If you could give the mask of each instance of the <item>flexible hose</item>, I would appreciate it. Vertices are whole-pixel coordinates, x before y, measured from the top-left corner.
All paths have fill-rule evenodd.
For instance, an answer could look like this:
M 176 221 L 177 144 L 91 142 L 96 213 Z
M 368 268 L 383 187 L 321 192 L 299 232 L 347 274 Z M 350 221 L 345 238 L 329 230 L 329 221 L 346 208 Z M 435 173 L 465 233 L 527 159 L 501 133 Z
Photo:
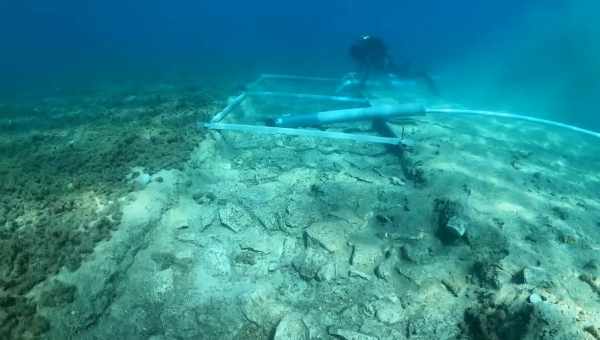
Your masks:
M 429 114 L 458 114 L 473 115 L 497 117 L 517 119 L 527 121 L 558 127 L 581 133 L 595 137 L 600 139 L 600 133 L 571 125 L 558 122 L 514 113 L 480 110 L 463 109 L 445 108 L 428 108 L 424 111 Z

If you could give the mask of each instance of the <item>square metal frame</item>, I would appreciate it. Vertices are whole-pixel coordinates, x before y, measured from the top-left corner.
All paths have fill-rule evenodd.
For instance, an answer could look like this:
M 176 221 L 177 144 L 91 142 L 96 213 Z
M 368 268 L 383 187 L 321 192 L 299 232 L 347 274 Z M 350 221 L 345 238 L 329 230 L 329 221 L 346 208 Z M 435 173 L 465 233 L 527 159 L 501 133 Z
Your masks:
M 372 125 L 386 136 L 369 135 L 365 135 L 308 129 L 275 127 L 259 125 L 227 123 L 222 122 L 232 111 L 243 103 L 250 96 L 287 98 L 304 99 L 327 100 L 337 102 L 342 102 L 361 103 L 371 107 L 371 102 L 365 98 L 304 93 L 269 91 L 254 91 L 250 90 L 265 80 L 270 79 L 327 82 L 339 82 L 339 79 L 331 78 L 301 76 L 297 75 L 273 74 L 261 74 L 256 80 L 247 86 L 248 90 L 233 98 L 223 110 L 215 114 L 213 118 L 207 123 L 198 123 L 205 128 L 216 130 L 224 130 L 255 133 L 270 134 L 276 134 L 325 138 L 348 140 L 360 142 L 375 143 L 404 146 L 412 144 L 409 141 L 398 135 L 396 133 L 387 122 Z

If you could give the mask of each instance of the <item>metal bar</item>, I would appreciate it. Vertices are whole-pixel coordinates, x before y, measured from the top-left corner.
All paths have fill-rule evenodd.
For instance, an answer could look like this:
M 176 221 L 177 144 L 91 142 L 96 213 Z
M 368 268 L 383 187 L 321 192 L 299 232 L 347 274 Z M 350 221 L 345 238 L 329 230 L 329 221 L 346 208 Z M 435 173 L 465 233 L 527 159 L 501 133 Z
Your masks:
M 246 97 L 246 93 L 242 93 L 231 101 L 223 110 L 215 115 L 210 121 L 215 123 L 220 121 L 225 118 L 225 116 L 229 113 L 243 101 Z
M 280 79 L 301 80 L 322 81 L 334 82 L 338 82 L 340 80 L 336 78 L 317 77 L 303 76 L 294 75 L 276 74 L 262 74 L 261 76 L 264 78 Z
M 301 93 L 285 92 L 261 91 L 251 91 L 246 93 L 247 95 L 260 96 L 285 97 L 304 99 L 330 100 L 334 101 L 353 102 L 365 104 L 369 104 L 368 100 L 362 98 L 342 96 L 337 96 L 321 95 Z
M 282 128 L 250 125 L 236 124 L 212 123 L 205 123 L 204 127 L 211 129 L 256 133 L 271 134 L 277 134 L 301 136 L 348 140 L 360 142 L 365 142 L 396 145 L 405 144 L 413 144 L 409 141 L 398 138 L 394 138 L 366 135 L 360 135 L 337 132 L 304 129 Z
M 532 122 L 563 128 L 595 137 L 600 138 L 600 133 L 570 125 L 554 121 L 513 113 L 482 110 L 461 109 L 445 108 L 427 108 L 425 113 L 432 114 L 458 114 L 475 115 L 496 117 L 517 119 Z

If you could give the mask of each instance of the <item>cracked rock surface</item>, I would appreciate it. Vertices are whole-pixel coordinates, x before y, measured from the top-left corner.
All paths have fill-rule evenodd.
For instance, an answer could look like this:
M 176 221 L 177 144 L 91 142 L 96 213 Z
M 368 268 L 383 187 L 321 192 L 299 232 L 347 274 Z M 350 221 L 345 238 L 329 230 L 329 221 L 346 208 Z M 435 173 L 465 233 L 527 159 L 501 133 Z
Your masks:
M 581 136 L 568 136 L 542 131 L 524 123 L 517 132 L 511 123 L 475 119 L 468 123 L 452 116 L 442 122 L 426 117 L 410 132 L 417 142 L 410 154 L 400 155 L 381 146 L 304 138 L 208 132 L 182 168 L 157 171 L 160 181 L 151 181 L 121 198 L 122 220 L 110 239 L 99 244 L 90 258 L 75 271 L 61 270 L 47 292 L 61 292 L 61 299 L 46 296 L 38 311 L 49 323 L 42 334 L 49 339 L 365 339 L 596 339 L 600 316 L 598 293 L 600 183 L 598 159 L 556 147 Z M 409 157 L 421 168 L 418 185 L 403 171 L 398 157 Z M 581 147 L 597 153 L 599 147 L 582 138 Z M 527 151 L 516 169 L 511 163 L 515 155 Z M 545 143 L 531 143 L 533 135 Z

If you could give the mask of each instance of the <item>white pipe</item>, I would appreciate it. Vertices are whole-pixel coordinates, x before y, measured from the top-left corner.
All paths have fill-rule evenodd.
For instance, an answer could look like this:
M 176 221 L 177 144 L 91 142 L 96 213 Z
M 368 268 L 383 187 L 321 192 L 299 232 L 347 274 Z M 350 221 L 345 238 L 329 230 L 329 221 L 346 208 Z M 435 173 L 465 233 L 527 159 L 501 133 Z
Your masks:
M 355 97 L 341 96 L 337 96 L 321 95 L 300 93 L 284 92 L 260 91 L 252 91 L 247 93 L 247 95 L 254 96 L 263 96 L 282 97 L 286 97 L 302 99 L 307 99 L 326 100 L 348 102 L 354 102 L 368 105 L 369 101 L 365 99 Z
M 389 119 L 403 116 L 407 117 L 425 114 L 425 108 L 419 104 L 409 103 L 404 104 L 384 105 L 337 110 L 324 111 L 304 114 L 286 114 L 275 118 L 269 121 L 269 125 L 280 127 L 316 126 L 334 123 L 350 121 L 359 121 L 379 119 Z
M 326 138 L 347 140 L 351 140 L 359 142 L 366 142 L 396 145 L 413 145 L 411 141 L 399 138 L 382 137 L 378 136 L 353 134 L 338 132 L 291 128 L 268 127 L 257 125 L 229 124 L 216 123 L 204 123 L 205 128 L 221 130 L 230 130 L 244 132 L 270 134 L 280 134 L 300 136 Z
M 315 77 L 305 76 L 292 75 L 278 74 L 262 74 L 261 77 L 265 78 L 280 79 L 299 80 L 318 81 L 333 82 L 337 82 L 340 80 L 336 78 Z
M 446 108 L 428 108 L 424 110 L 429 114 L 456 114 L 475 115 L 496 117 L 517 119 L 527 121 L 558 127 L 581 133 L 595 137 L 600 138 L 600 133 L 574 126 L 554 121 L 514 113 L 483 110 L 462 109 Z
M 211 121 L 212 122 L 218 122 L 225 118 L 225 116 L 241 103 L 246 97 L 246 93 L 243 93 L 233 99 L 223 110 L 215 115 Z

